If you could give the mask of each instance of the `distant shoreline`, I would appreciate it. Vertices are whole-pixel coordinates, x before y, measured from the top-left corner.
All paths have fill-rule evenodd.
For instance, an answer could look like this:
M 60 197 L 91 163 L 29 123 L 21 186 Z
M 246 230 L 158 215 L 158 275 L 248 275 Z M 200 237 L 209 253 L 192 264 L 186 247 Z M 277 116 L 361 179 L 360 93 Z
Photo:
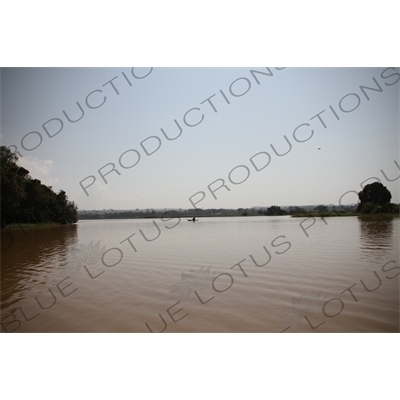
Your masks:
M 47 223 L 15 223 L 7 225 L 1 229 L 28 229 L 39 228 L 54 227 L 61 226 L 74 225 L 72 224 L 62 224 L 60 223 L 51 222 Z
M 279 217 L 283 216 L 293 218 L 319 218 L 342 217 L 358 217 L 373 220 L 380 220 L 392 218 L 400 218 L 400 214 L 396 213 L 385 213 L 365 214 L 353 212 L 341 213 L 319 213 L 311 212 L 309 213 L 297 213 L 290 215 L 249 215 L 245 216 L 239 215 L 209 215 L 197 216 L 198 219 L 209 218 L 223 218 L 238 217 L 242 218 L 261 217 Z M 49 223 L 18 223 L 10 224 L 2 228 L 2 230 L 30 229 L 58 227 L 74 225 L 81 221 L 95 221 L 118 220 L 137 220 L 160 219 L 164 216 L 155 216 L 153 217 L 136 217 L 114 218 L 80 218 L 76 223 L 70 224 L 64 224 L 51 222 Z M 168 219 L 185 218 L 192 218 L 191 215 L 178 215 L 173 216 L 168 216 Z
M 318 218 L 339 217 L 358 217 L 374 219 L 381 219 L 390 217 L 399 218 L 400 214 L 397 213 L 365 214 L 353 212 L 345 213 L 311 213 L 298 213 L 290 215 L 249 215 L 245 216 L 237 215 L 209 215 L 195 216 L 200 220 L 204 218 L 225 218 L 238 217 L 242 218 L 263 217 L 269 218 L 274 217 L 279 217 L 304 218 L 313 218 L 320 217 Z M 79 221 L 95 221 L 118 220 L 137 220 L 160 219 L 164 216 L 155 216 L 153 217 L 145 217 L 105 218 L 80 218 Z M 168 216 L 168 219 L 174 219 L 179 218 L 183 219 L 188 218 L 192 218 L 192 215 L 175 215 L 173 216 Z
M 300 213 L 291 215 L 291 217 L 295 218 L 318 217 L 322 218 L 333 217 L 349 217 L 354 216 L 373 219 L 378 219 L 390 217 L 400 217 L 400 214 L 396 213 L 377 213 L 365 214 L 353 212 L 348 212 L 350 213 L 342 213 L 344 214 L 336 213 Z

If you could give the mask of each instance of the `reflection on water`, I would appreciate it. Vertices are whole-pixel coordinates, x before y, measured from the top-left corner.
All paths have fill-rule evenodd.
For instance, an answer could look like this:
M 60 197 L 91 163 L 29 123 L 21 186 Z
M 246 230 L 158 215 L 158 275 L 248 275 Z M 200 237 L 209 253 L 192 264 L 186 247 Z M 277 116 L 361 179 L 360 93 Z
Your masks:
M 371 217 L 359 217 L 360 237 L 361 258 L 369 262 L 375 263 L 383 260 L 395 250 L 393 240 L 393 223 L 394 217 L 389 216 L 387 217 L 381 217 L 378 219 Z
M 25 297 L 29 293 L 32 288 L 44 285 L 51 281 L 52 277 L 59 273 L 67 267 L 67 256 L 72 248 L 77 242 L 78 225 L 71 225 L 69 226 L 63 226 L 20 229 L 8 229 L 2 230 L 1 257 L 1 304 L 2 308 L 7 307 Z
M 288 217 L 261 217 L 202 218 L 195 223 L 184 220 L 133 220 L 81 221 L 78 225 L 48 228 L 2 231 L 1 295 L 2 331 L 29 332 L 279 332 L 284 330 L 292 332 L 399 332 L 399 219 L 375 220 L 353 217 L 341 217 L 307 220 Z M 11 232 L 14 240 L 12 244 L 7 232 Z

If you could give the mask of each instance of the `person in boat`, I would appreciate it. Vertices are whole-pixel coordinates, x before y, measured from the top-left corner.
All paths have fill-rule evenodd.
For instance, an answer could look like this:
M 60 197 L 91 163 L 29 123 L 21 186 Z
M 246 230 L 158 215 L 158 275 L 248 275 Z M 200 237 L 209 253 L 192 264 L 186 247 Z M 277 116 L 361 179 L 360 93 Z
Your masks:
M 193 215 L 192 221 L 195 222 L 195 217 Z

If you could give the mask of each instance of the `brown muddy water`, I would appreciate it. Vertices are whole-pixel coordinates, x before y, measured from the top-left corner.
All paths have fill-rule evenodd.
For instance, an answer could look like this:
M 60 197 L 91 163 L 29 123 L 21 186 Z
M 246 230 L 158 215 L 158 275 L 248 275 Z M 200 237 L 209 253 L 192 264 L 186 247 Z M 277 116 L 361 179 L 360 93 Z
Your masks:
M 358 217 L 338 217 L 322 219 L 301 219 L 285 217 L 270 217 L 204 218 L 195 223 L 182 219 L 80 221 L 77 225 L 43 228 L 2 230 L 1 273 L 1 332 L 7 332 L 309 332 L 399 332 L 399 218 L 391 218 L 380 220 L 362 219 Z

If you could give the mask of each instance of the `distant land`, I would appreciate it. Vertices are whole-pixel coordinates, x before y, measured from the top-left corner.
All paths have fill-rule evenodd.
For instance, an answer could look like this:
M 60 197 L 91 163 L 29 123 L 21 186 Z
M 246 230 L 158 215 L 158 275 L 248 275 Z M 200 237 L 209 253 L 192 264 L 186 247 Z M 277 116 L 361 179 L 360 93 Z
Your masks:
M 339 205 L 325 205 L 279 206 L 256 206 L 248 208 L 242 208 L 232 209 L 228 208 L 190 209 L 175 208 L 141 209 L 137 209 L 117 210 L 113 209 L 93 210 L 78 210 L 78 216 L 80 220 L 97 219 L 120 219 L 143 218 L 179 217 L 189 217 L 193 216 L 200 217 L 244 216 L 258 216 L 263 215 L 267 216 L 280 215 L 292 215 L 306 213 L 321 213 L 332 212 L 341 213 L 356 212 L 357 204 Z

